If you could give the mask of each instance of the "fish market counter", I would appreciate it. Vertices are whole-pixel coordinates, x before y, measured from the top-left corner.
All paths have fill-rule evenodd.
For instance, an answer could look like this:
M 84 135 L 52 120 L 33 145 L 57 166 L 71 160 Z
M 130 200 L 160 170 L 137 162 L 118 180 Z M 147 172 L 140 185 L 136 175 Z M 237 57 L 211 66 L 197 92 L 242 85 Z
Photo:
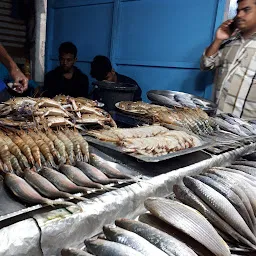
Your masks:
M 0 233 L 1 246 L 0 247 L 0 255 L 60 255 L 60 250 L 64 247 L 81 247 L 85 239 L 89 238 L 101 232 L 103 225 L 110 223 L 119 218 L 134 218 L 146 211 L 143 204 L 146 199 L 151 196 L 166 196 L 172 194 L 172 185 L 184 176 L 198 174 L 213 166 L 222 166 L 232 162 L 240 156 L 252 153 L 256 148 L 256 143 L 252 143 L 222 154 L 216 155 L 209 155 L 202 152 L 193 153 L 176 159 L 169 160 L 159 163 L 148 163 L 133 162 L 130 157 L 113 154 L 109 151 L 109 159 L 115 160 L 119 159 L 122 163 L 144 175 L 148 178 L 141 182 L 132 184 L 85 200 L 78 203 L 82 211 L 72 207 L 55 209 L 47 207 L 48 210 L 43 212 L 32 212 L 24 219 L 11 222 L 1 228 Z

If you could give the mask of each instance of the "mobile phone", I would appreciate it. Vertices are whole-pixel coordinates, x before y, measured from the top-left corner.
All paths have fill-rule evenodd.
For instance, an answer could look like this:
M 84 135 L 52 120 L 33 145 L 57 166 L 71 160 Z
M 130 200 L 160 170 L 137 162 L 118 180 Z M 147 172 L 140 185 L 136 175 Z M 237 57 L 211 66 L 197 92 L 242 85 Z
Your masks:
M 234 20 L 229 26 L 229 27 L 231 34 L 236 30 L 237 26 L 236 27 L 236 23 Z

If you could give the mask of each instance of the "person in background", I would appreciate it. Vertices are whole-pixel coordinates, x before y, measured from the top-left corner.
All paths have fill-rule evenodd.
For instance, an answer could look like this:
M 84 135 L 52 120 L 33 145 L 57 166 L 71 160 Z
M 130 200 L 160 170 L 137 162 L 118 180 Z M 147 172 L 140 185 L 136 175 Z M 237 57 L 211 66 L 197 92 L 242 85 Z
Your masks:
M 88 77 L 83 73 L 75 66 L 74 66 L 77 60 L 77 48 L 73 43 L 69 42 L 65 42 L 60 45 L 59 50 L 59 66 L 45 75 L 44 85 L 42 89 L 42 95 L 46 97 L 50 97 L 51 98 L 59 94 L 75 97 L 88 97 L 88 90 L 89 84 Z
M 234 19 L 225 21 L 218 29 L 216 33 L 215 38 L 211 45 L 206 49 L 201 59 L 201 70 L 212 70 L 217 68 L 217 71 L 215 79 L 216 95 L 219 111 L 233 114 L 236 116 L 246 118 L 256 118 L 256 0 L 238 0 L 237 16 Z
M 18 67 L 17 65 L 10 56 L 7 52 L 5 48 L 0 44 L 0 61 L 7 69 L 10 75 L 14 82 L 11 84 L 13 85 L 11 89 L 17 92 L 18 93 L 22 93 L 26 91 L 28 87 L 28 80 Z M 2 85 L 0 89 L 2 90 L 5 89 L 2 82 L 1 83 Z
M 141 93 L 142 93 L 141 89 L 135 80 L 132 79 L 126 76 L 120 74 L 116 72 L 115 71 L 112 67 L 112 65 L 110 61 L 107 57 L 99 55 L 95 57 L 94 58 L 91 64 L 91 70 L 90 75 L 98 81 L 108 81 L 116 83 L 121 83 L 128 84 L 137 85 L 138 89 L 135 92 L 133 101 L 141 101 Z

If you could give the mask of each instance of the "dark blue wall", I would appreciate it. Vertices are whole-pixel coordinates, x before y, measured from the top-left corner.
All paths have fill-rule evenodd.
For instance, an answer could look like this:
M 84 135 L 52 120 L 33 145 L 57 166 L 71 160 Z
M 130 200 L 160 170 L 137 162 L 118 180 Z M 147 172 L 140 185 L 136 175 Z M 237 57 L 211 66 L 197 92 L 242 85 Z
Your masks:
M 73 41 L 78 48 L 78 66 L 89 76 L 90 62 L 95 55 L 102 54 L 110 57 L 116 71 L 134 78 L 142 88 L 144 101 L 146 98 L 146 91 L 153 89 L 167 89 L 188 92 L 210 98 L 211 92 L 212 74 L 199 72 L 199 59 L 205 47 L 212 41 L 215 29 L 223 19 L 225 4 L 225 0 L 107 0 L 49 0 L 48 7 L 46 66 L 47 72 L 58 65 L 58 45 L 64 41 Z

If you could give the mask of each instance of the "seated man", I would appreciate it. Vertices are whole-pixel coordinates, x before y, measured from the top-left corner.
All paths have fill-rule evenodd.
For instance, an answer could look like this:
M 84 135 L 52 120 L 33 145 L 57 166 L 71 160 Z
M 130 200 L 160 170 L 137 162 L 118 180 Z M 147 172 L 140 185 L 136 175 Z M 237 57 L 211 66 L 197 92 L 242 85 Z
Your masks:
M 137 85 L 138 89 L 135 92 L 133 101 L 141 101 L 141 93 L 142 93 L 141 89 L 137 83 L 137 82 L 130 78 L 126 76 L 117 73 L 112 67 L 112 65 L 110 61 L 107 57 L 98 55 L 94 58 L 92 63 L 91 64 L 91 71 L 90 73 L 92 77 L 99 81 L 104 81 L 104 80 L 116 83 L 124 83 L 128 84 Z
M 88 77 L 84 74 L 76 67 L 74 65 L 77 60 L 77 48 L 73 43 L 69 42 L 65 42 L 60 45 L 59 50 L 59 60 L 60 66 L 49 72 L 45 76 L 44 85 L 42 91 L 43 96 L 51 98 L 59 94 L 67 95 L 74 97 L 88 97 L 88 88 L 89 84 Z

